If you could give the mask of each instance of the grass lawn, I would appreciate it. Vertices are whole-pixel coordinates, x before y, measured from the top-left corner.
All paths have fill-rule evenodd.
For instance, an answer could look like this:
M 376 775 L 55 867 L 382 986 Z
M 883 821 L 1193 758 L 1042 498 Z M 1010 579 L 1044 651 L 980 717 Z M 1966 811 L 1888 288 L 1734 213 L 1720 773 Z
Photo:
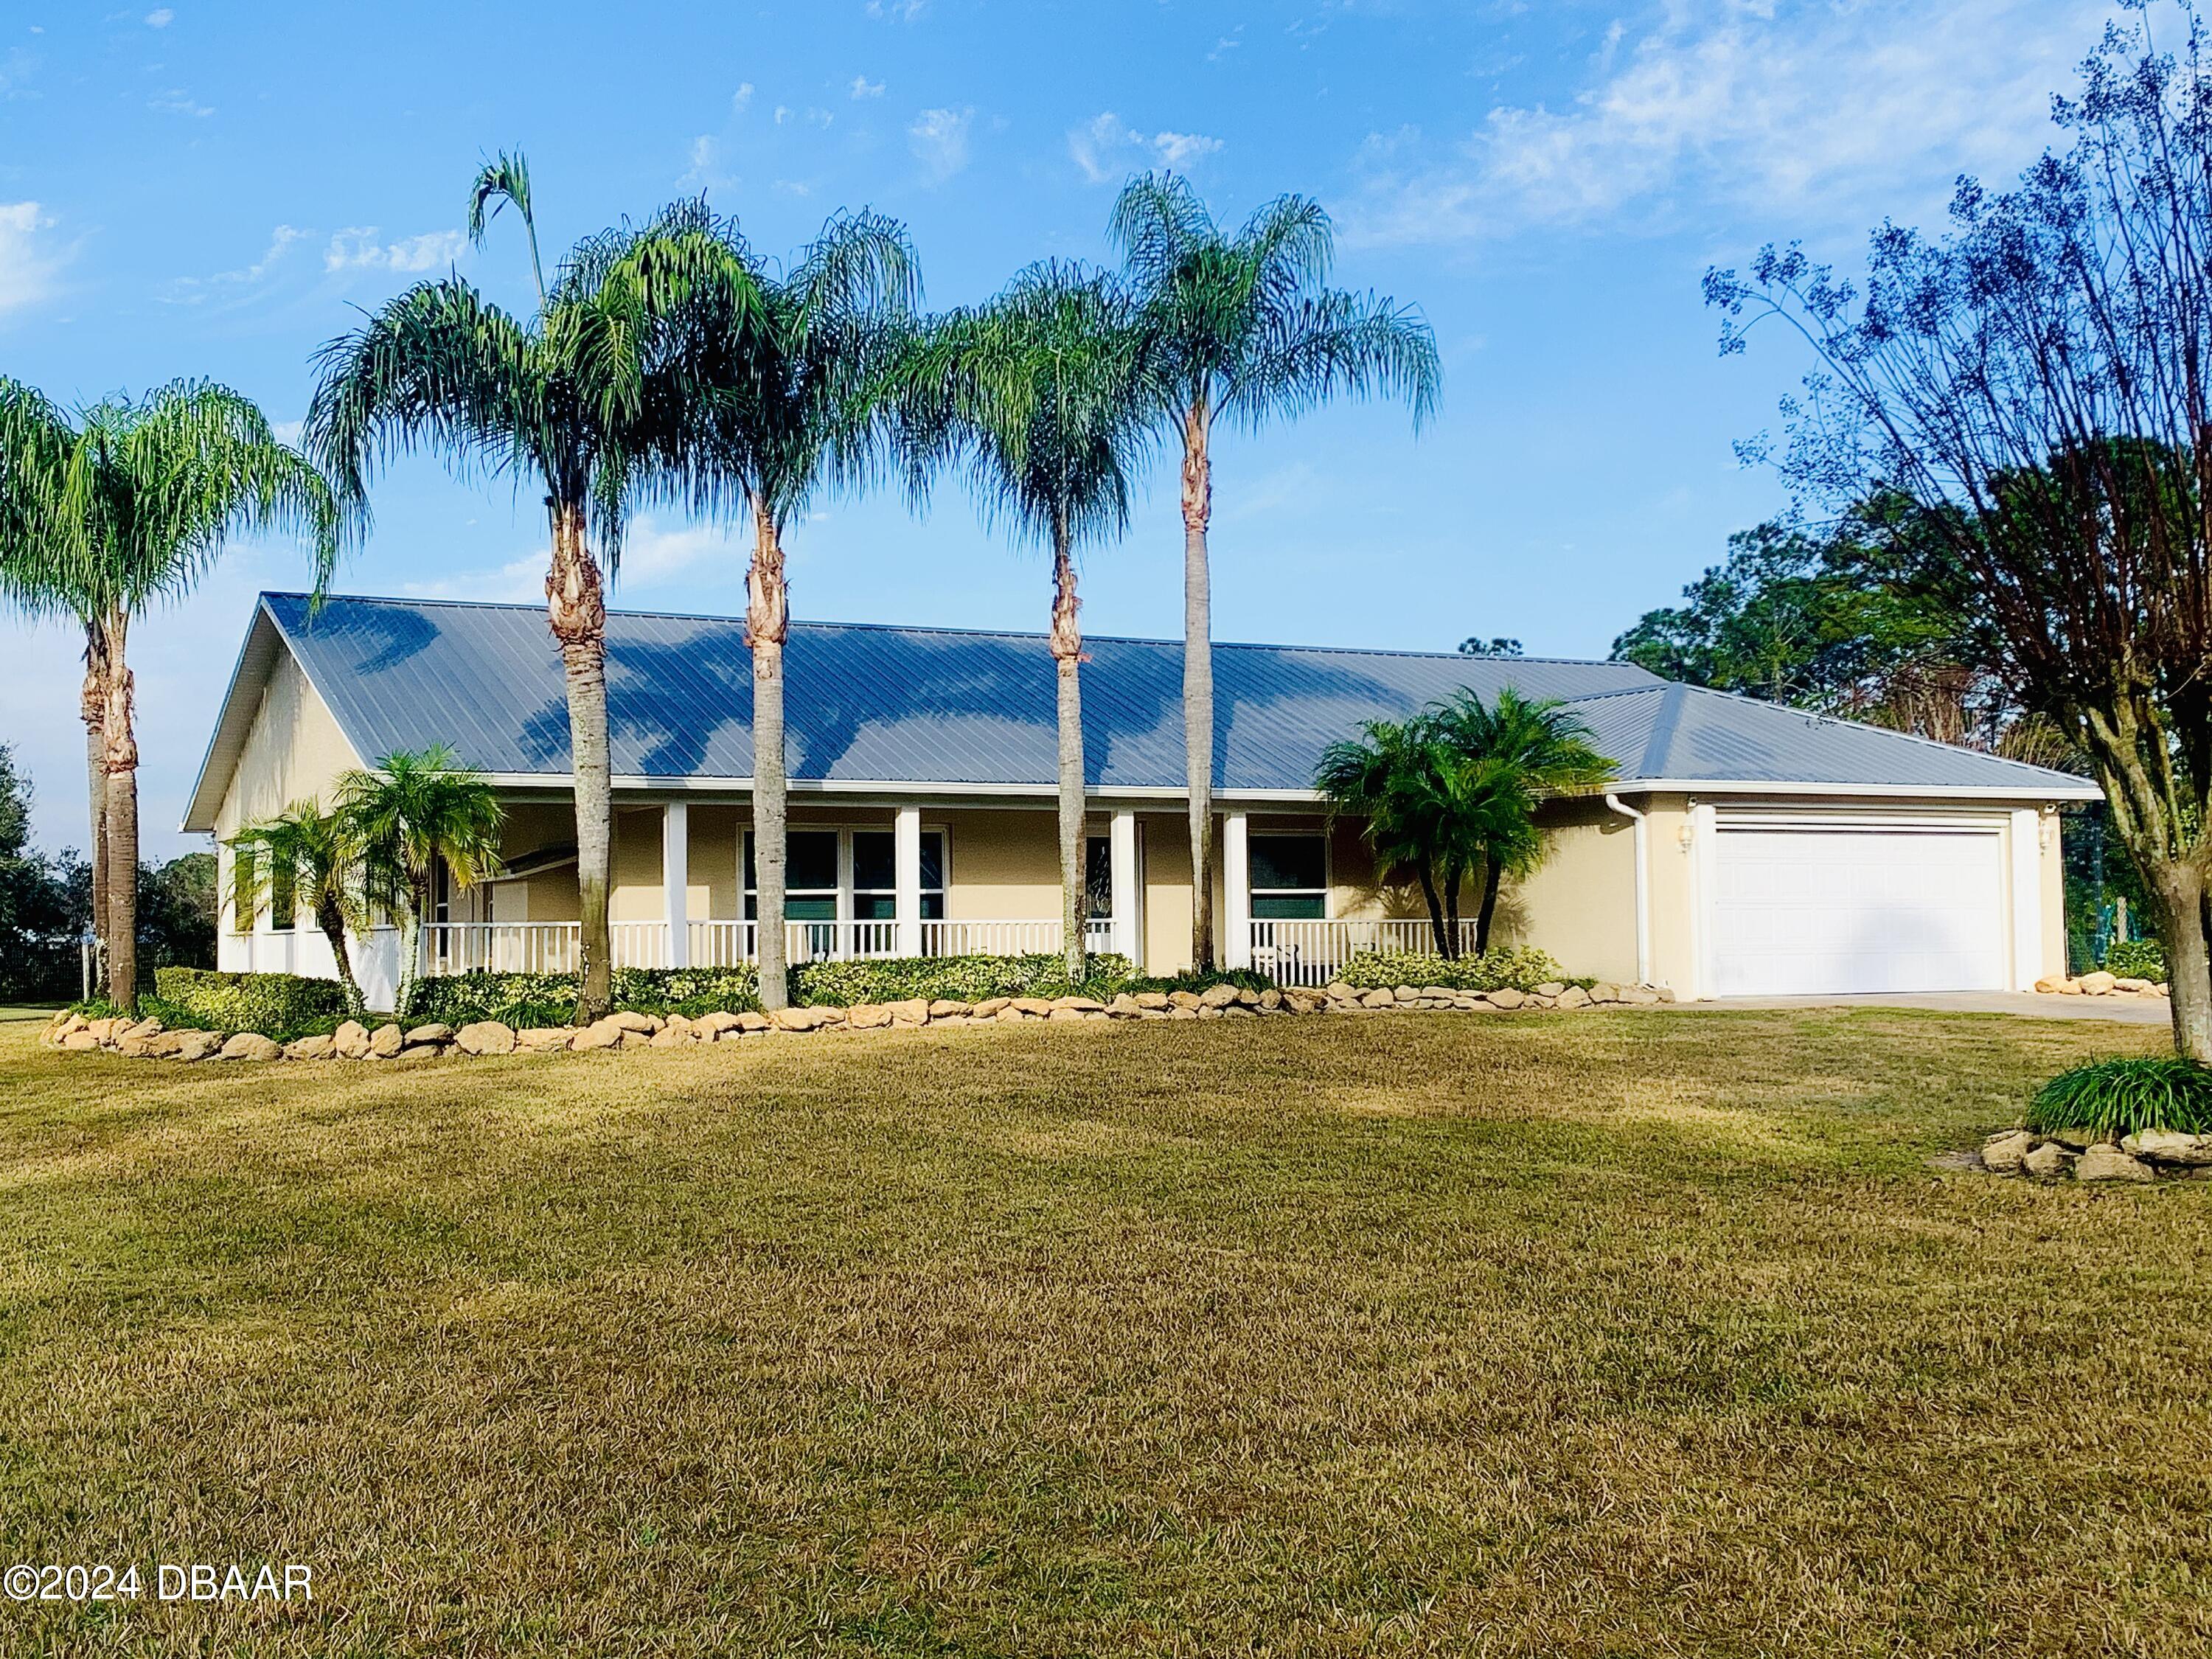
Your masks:
M 0 1536 L 5 1561 L 310 1563 L 312 1606 L 0 1607 L 0 1649 L 22 1653 L 1655 1654 L 2203 1654 L 2212 1636 L 2212 1182 L 2050 1190 L 1930 1166 L 2014 1115 L 2032 1084 L 2070 1060 L 2161 1043 L 2153 1029 L 1898 1012 L 1644 1011 L 1527 1018 L 1452 1015 L 933 1031 L 423 1066 L 172 1066 L 38 1052 L 25 1027 L 0 1030 Z

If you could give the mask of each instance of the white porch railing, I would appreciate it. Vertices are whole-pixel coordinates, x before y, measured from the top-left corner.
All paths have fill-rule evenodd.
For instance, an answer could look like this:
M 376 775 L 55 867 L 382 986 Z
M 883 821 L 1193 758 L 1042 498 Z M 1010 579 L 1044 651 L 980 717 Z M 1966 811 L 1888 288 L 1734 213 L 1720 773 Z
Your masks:
M 1345 962 L 1363 951 L 1378 951 L 1432 954 L 1437 948 L 1434 930 L 1426 919 L 1342 920 L 1256 920 L 1250 921 L 1252 967 L 1284 985 L 1322 987 L 1334 978 Z M 1474 951 L 1476 924 L 1464 918 L 1459 923 L 1459 947 L 1463 953 Z
M 545 921 L 433 924 L 423 928 L 424 972 L 435 975 L 481 970 L 537 973 L 572 973 L 580 966 L 580 923 Z M 918 923 L 921 956 L 1046 954 L 1059 950 L 1062 927 L 1057 919 L 1040 920 L 925 921 Z M 872 920 L 787 921 L 787 951 L 789 963 L 899 957 L 901 925 L 893 920 Z M 732 967 L 757 959 L 757 921 L 712 920 L 686 922 L 689 962 L 695 967 Z M 665 921 L 613 923 L 610 925 L 615 967 L 659 968 L 668 964 L 669 927 Z M 1095 918 L 1085 926 L 1087 948 L 1095 952 L 1112 948 L 1112 922 Z

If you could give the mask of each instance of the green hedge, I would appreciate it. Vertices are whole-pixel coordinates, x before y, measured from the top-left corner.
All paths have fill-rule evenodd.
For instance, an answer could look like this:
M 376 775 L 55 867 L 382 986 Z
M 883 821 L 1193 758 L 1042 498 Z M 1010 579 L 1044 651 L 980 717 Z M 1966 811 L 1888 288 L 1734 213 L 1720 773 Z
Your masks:
M 1335 977 L 1358 990 L 1435 986 L 1465 990 L 1517 989 L 1527 993 L 1547 982 L 1589 985 L 1591 980 L 1571 978 L 1549 954 L 1533 947 L 1515 947 L 1449 959 L 1431 954 L 1394 951 L 1362 951 L 1347 960 Z
M 2156 983 L 2166 982 L 2167 970 L 2161 943 L 2154 939 L 2134 939 L 2117 942 L 2109 948 L 2101 967 L 2118 977 L 2143 979 Z
M 577 975 L 477 972 L 430 977 L 417 981 L 410 998 L 408 1017 L 413 1023 L 441 1022 L 457 1025 L 495 1019 L 520 1028 L 566 1025 L 573 1019 L 580 987 Z M 611 999 L 615 1008 L 655 1014 L 682 1013 L 690 1018 L 714 1012 L 744 1012 L 759 1008 L 757 972 L 750 965 L 729 968 L 674 969 L 621 969 L 611 975 Z
M 155 993 L 143 1009 L 173 1027 L 191 1027 L 228 1033 L 255 1031 L 281 1042 L 332 1028 L 346 1016 L 343 989 L 337 981 L 273 973 L 234 973 L 166 965 L 155 970 Z
M 1091 978 L 1083 987 L 1071 987 L 1065 975 L 1063 959 L 1055 953 L 1014 957 L 975 956 L 933 958 L 890 958 L 813 962 L 793 969 L 791 986 L 793 1003 L 804 1006 L 843 1006 L 920 998 L 975 1002 L 997 997 L 1113 994 L 1133 979 L 1133 967 L 1126 957 L 1110 953 L 1090 956 Z

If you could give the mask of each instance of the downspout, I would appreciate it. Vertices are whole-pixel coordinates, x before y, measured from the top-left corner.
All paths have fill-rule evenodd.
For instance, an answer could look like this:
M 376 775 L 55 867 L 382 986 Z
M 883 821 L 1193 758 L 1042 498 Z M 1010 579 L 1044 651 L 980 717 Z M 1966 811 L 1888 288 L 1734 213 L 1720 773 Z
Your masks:
M 1636 941 L 1638 981 L 1640 986 L 1650 984 L 1650 928 L 1648 896 L 1648 828 L 1645 812 L 1626 805 L 1617 794 L 1608 791 L 1604 797 L 1605 805 L 1612 811 L 1632 820 L 1633 827 Z

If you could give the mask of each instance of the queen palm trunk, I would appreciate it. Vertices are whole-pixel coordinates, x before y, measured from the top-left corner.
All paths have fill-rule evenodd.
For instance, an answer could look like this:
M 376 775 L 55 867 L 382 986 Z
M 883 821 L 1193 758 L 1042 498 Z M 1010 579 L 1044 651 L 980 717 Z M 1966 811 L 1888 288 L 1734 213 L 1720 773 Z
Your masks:
M 787 590 L 779 533 L 772 511 L 755 501 L 756 547 L 748 578 L 746 639 L 753 660 L 753 816 L 757 900 L 757 949 L 760 1000 L 771 1012 L 788 1006 L 787 941 L 787 793 L 782 654 L 788 628 Z
M 136 770 L 138 760 L 132 720 L 133 681 L 126 657 L 127 617 L 117 610 L 102 624 L 106 653 L 103 720 L 105 780 L 103 787 L 106 829 L 105 860 L 107 870 L 106 951 L 109 1000 L 120 1010 L 135 1011 L 137 996 L 136 911 L 138 836 Z
M 1504 869 L 1499 860 L 1493 857 L 1486 860 L 1482 897 L 1478 913 L 1475 947 L 1478 955 L 1487 951 Z
M 1194 400 L 1185 417 L 1182 496 L 1184 530 L 1185 641 L 1183 686 L 1191 866 L 1193 874 L 1191 959 L 1194 971 L 1210 972 L 1215 961 L 1212 871 L 1212 781 L 1214 720 L 1210 635 L 1210 580 L 1208 538 L 1211 491 L 1207 414 L 1202 397 Z
M 1425 862 L 1417 866 L 1418 880 L 1429 913 L 1438 956 L 1449 957 L 1450 952 L 1446 933 L 1446 919 L 1435 875 L 1430 866 Z
M 602 578 L 586 542 L 584 510 L 574 503 L 551 503 L 553 557 L 546 584 L 550 627 L 562 651 L 571 738 L 573 787 L 577 837 L 580 919 L 580 989 L 575 1019 L 581 1025 L 600 1018 L 610 1006 L 611 991 L 609 916 L 611 815 L 605 656 L 605 609 Z
M 350 964 L 344 917 L 336 897 L 326 891 L 319 897 L 314 907 L 316 921 L 331 947 L 337 973 L 342 986 L 348 1013 L 357 1018 L 365 1012 L 365 999 Z M 404 1012 L 404 1001 L 395 996 L 396 1012 Z
M 107 839 L 106 771 L 104 651 L 100 646 L 97 626 L 87 624 L 87 668 L 81 694 L 81 717 L 86 728 L 89 821 L 88 857 L 91 888 L 89 924 L 94 937 L 95 972 L 105 975 L 105 943 L 108 929 L 106 849 Z
M 1081 647 L 1076 578 L 1065 515 L 1055 527 L 1054 595 L 1050 645 L 1056 668 L 1058 832 L 1063 890 L 1063 948 L 1065 973 L 1072 988 L 1088 978 L 1086 953 L 1087 869 L 1085 855 L 1085 760 L 1079 683 Z
M 1461 866 L 1455 864 L 1447 867 L 1443 873 L 1443 891 L 1445 915 L 1444 948 L 1442 954 L 1448 960 L 1455 959 L 1459 953 L 1461 892 L 1464 872 Z

